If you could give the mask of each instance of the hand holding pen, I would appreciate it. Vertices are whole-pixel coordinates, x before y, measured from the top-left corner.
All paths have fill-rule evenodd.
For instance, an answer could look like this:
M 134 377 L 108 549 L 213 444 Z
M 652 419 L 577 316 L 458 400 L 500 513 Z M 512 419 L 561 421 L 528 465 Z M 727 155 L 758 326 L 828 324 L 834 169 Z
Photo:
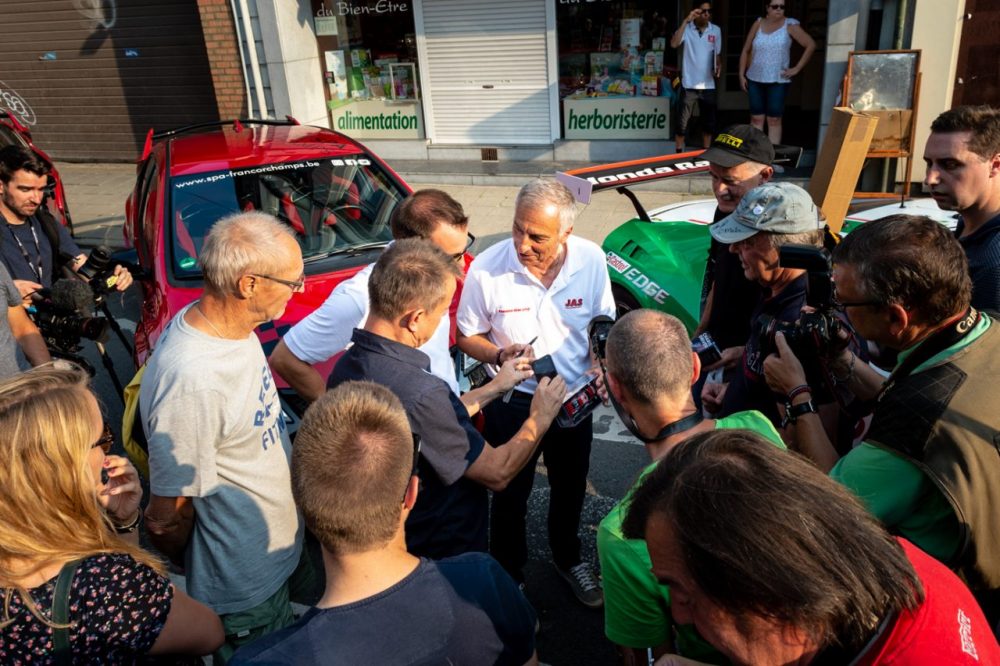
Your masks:
M 514 352 L 513 356 L 508 357 L 508 360 L 521 358 L 530 351 L 532 355 L 528 357 L 533 358 L 533 350 L 531 346 L 539 338 L 536 335 L 530 342 L 522 346 Z M 519 345 L 511 345 L 510 347 L 499 350 L 497 359 L 503 361 L 503 357 L 505 352 L 516 349 Z M 504 395 L 502 399 L 503 403 L 508 403 L 512 396 L 514 389 L 512 386 Z

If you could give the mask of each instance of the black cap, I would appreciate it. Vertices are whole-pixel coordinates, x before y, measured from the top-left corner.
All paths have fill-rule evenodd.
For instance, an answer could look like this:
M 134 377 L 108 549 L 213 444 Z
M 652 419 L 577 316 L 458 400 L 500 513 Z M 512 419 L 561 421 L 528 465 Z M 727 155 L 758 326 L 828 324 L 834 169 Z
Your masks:
M 751 125 L 745 124 L 741 124 L 728 127 L 714 138 L 710 147 L 698 157 L 723 167 L 734 167 L 746 162 L 751 161 L 766 165 L 771 165 L 775 155 L 774 148 L 766 134 Z

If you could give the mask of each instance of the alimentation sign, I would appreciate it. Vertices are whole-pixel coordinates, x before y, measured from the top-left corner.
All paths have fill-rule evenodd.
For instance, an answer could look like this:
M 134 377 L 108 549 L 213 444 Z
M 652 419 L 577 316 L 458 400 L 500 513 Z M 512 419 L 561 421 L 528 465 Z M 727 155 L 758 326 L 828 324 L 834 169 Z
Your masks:
M 389 102 L 382 100 L 360 100 L 331 107 L 331 120 L 333 129 L 356 138 L 424 139 L 424 121 L 419 102 Z
M 671 135 L 669 98 L 660 97 L 609 98 L 565 98 L 563 112 L 563 129 L 565 139 L 665 139 Z

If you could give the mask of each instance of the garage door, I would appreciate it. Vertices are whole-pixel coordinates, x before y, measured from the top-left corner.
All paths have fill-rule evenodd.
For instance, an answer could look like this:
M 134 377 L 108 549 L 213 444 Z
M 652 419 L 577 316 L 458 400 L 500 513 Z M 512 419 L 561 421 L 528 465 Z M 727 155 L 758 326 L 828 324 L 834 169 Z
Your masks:
M 429 130 L 435 143 L 549 144 L 552 140 L 546 41 L 546 2 L 542 0 L 505 0 L 501 2 L 484 2 L 480 0 L 423 0 L 421 11 L 426 53 L 424 57 L 429 85 L 430 109 Z
M 31 2 L 0 2 L 0 24 L 4 27 L 0 43 L 0 102 L 31 127 L 35 143 L 57 159 L 104 160 L 135 160 L 150 126 L 163 129 L 219 118 L 197 4 L 190 0 L 35 0 Z

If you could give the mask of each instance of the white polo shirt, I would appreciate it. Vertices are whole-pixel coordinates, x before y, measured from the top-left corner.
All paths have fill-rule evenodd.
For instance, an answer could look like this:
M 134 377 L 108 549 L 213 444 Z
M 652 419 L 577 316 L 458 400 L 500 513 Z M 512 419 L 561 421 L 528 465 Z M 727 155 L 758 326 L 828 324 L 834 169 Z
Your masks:
M 567 256 L 559 273 L 548 289 L 520 263 L 512 239 L 497 243 L 479 255 L 471 264 L 465 282 L 456 319 L 459 330 L 466 336 L 484 334 L 499 347 L 527 343 L 538 336 L 532 346 L 538 358 L 550 353 L 559 374 L 569 385 L 591 368 L 587 325 L 598 315 L 616 316 L 604 251 L 593 242 L 572 235 L 567 238 Z M 533 393 L 538 383 L 532 379 L 521 384 L 517 390 Z M 495 368 L 487 367 L 495 375 Z
M 721 30 L 716 24 L 710 23 L 703 32 L 699 32 L 692 20 L 687 25 L 682 35 L 683 52 L 682 75 L 682 87 L 689 89 L 715 89 L 714 69 L 716 55 L 720 54 L 722 41 Z
M 334 289 L 321 306 L 290 329 L 283 337 L 285 344 L 297 358 L 307 363 L 314 364 L 325 361 L 349 346 L 354 329 L 365 325 L 370 309 L 368 295 L 368 283 L 374 264 L 370 264 L 355 275 L 341 283 Z M 454 366 L 449 350 L 450 317 L 445 313 L 432 337 L 419 349 L 429 357 L 431 372 L 445 381 L 457 396 L 459 389 Z

